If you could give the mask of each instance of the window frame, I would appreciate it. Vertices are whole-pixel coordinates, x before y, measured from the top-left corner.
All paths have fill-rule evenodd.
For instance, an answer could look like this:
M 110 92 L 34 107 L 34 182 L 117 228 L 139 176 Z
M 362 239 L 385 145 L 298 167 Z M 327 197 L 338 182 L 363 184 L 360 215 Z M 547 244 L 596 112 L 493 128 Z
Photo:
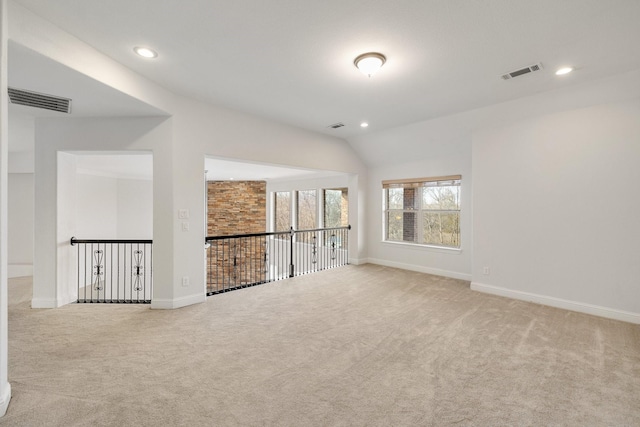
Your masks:
M 295 190 L 296 197 L 295 204 L 295 209 L 292 214 L 295 218 L 295 230 L 314 229 L 320 227 L 319 216 L 319 197 L 317 189 L 313 188 L 314 189 Z M 313 220 L 314 224 L 309 228 L 303 228 L 300 226 L 301 218 L 300 219 L 301 212 L 300 200 L 301 201 L 300 193 L 310 193 L 313 192 L 313 202 L 314 206 L 310 212 L 313 216 Z M 306 197 L 302 197 L 302 200 L 306 200 Z
M 328 190 L 341 192 L 340 209 L 341 225 L 335 226 L 338 227 L 349 225 L 349 211 L 348 186 L 342 187 L 322 187 L 285 190 L 280 190 L 274 189 L 270 191 L 271 195 L 269 199 L 270 203 L 268 225 L 273 232 L 289 231 L 291 229 L 283 230 L 277 230 L 278 194 L 287 194 L 289 201 L 289 225 L 296 230 L 301 230 L 300 226 L 300 211 L 299 206 L 300 192 L 315 192 L 315 202 L 314 217 L 315 225 L 312 229 L 327 227 L 325 223 L 326 219 L 325 192 Z
M 437 177 L 390 180 L 382 181 L 382 242 L 392 244 L 431 248 L 449 251 L 462 251 L 462 200 L 461 196 L 462 180 L 462 175 L 450 175 Z M 429 213 L 457 213 L 458 229 L 458 246 L 448 246 L 435 243 L 424 243 L 424 216 Z M 458 186 L 458 209 L 435 209 L 423 207 L 425 188 L 434 187 L 443 187 L 446 186 Z M 414 215 L 414 240 L 407 240 L 389 239 L 389 218 L 393 213 L 403 215 L 410 213 Z M 413 207 L 400 209 L 389 207 L 389 190 L 394 188 L 413 188 L 417 190 L 414 200 Z
M 294 218 L 292 215 L 292 206 L 294 202 L 294 193 L 290 191 L 273 191 L 272 214 L 272 228 L 274 232 L 278 232 L 289 231 L 290 227 L 292 227 Z M 285 230 L 278 230 L 278 194 L 288 194 L 289 203 L 288 210 L 289 224 L 289 228 Z

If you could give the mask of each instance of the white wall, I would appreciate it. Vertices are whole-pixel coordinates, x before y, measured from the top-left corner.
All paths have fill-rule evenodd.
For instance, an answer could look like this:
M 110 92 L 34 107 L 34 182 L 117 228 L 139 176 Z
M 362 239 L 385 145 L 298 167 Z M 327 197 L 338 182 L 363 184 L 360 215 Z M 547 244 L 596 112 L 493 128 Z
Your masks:
M 39 239 L 34 255 L 34 295 L 32 303 L 34 307 L 55 307 L 67 303 L 69 294 L 68 283 L 76 283 L 68 265 L 75 258 L 69 242 L 70 236 L 76 235 L 75 223 L 77 191 L 65 190 L 63 194 L 58 194 L 58 187 L 72 188 L 77 179 L 75 164 L 69 159 L 77 157 L 64 152 L 89 151 L 87 141 L 93 141 L 95 151 L 148 151 L 153 153 L 154 171 L 153 183 L 154 291 L 154 297 L 171 300 L 174 294 L 172 228 L 174 224 L 171 188 L 172 164 L 171 142 L 172 130 L 171 118 L 152 118 L 39 119 L 36 124 L 36 139 L 35 232 Z
M 35 128 L 35 121 L 34 117 L 13 111 L 9 113 L 9 127 L 8 131 L 9 141 L 9 173 L 34 173 L 34 150 Z
M 59 219 L 55 210 L 55 151 L 91 151 L 146 150 L 153 151 L 154 173 L 153 191 L 154 251 L 155 263 L 153 308 L 174 308 L 203 301 L 205 293 L 204 256 L 202 245 L 204 238 L 204 159 L 206 155 L 341 172 L 351 174 L 355 188 L 364 191 L 358 177 L 367 172 L 351 147 L 342 140 L 276 123 L 253 116 L 179 97 L 145 79 L 19 5 L 11 1 L 10 35 L 13 42 L 41 54 L 85 75 L 170 114 L 166 122 L 153 125 L 142 119 L 43 119 L 36 122 L 36 233 L 45 240 L 40 250 L 36 249 L 34 264 L 34 300 L 44 287 L 51 286 L 58 261 L 49 259 L 58 244 L 56 230 Z M 183 208 L 190 212 L 191 231 L 183 231 L 177 214 Z M 359 243 L 358 252 L 365 251 L 356 226 L 354 239 Z M 50 306 L 60 305 L 56 295 L 48 295 Z M 360 220 L 362 210 L 357 206 L 350 211 Z M 190 277 L 190 286 L 181 286 L 184 277 Z M 362 202 L 363 198 L 359 193 L 355 199 Z
M 640 132 L 637 103 L 640 98 L 640 69 L 581 85 L 568 84 L 556 90 L 453 115 L 350 138 L 349 142 L 370 167 L 368 173 L 368 253 L 370 261 L 422 271 L 470 278 L 474 289 L 639 323 L 639 288 L 631 285 L 639 276 L 638 231 L 637 210 L 637 169 Z M 430 175 L 430 170 L 463 174 L 463 199 L 463 212 L 472 215 L 463 220 L 471 234 L 463 232 L 463 250 L 460 257 L 381 244 L 381 180 Z M 613 232 L 594 235 L 590 231 L 593 223 L 602 222 L 608 214 L 595 210 L 587 211 L 595 202 L 594 193 L 603 191 L 609 191 L 603 201 L 620 200 Z M 603 173 L 619 177 L 622 185 L 609 185 L 595 180 Z M 530 205 L 549 199 L 556 204 L 569 193 L 569 204 L 561 209 L 540 204 Z M 553 227 L 556 214 L 563 223 L 563 228 Z M 549 184 L 555 180 L 561 180 L 550 195 Z M 483 267 L 489 267 L 489 275 L 482 275 Z
M 76 207 L 76 238 L 81 239 L 153 239 L 153 181 L 142 179 L 131 179 L 85 173 L 77 173 L 76 178 L 77 202 Z
M 8 178 L 8 115 L 7 108 L 8 104 L 7 85 L 7 53 L 8 33 L 7 0 L 0 0 L 0 417 L 5 414 L 11 398 L 11 387 L 8 381 L 8 317 L 7 294 L 7 263 L 8 259 L 7 228 L 8 212 L 7 208 Z
M 9 173 L 8 179 L 8 277 L 16 277 L 33 275 L 34 226 L 34 173 Z
M 34 152 L 35 122 L 33 117 L 13 111 L 8 114 L 9 121 L 8 132 L 9 143 L 8 164 L 9 179 L 8 188 L 8 277 L 14 277 L 29 276 L 33 274 L 34 217 Z
M 406 161 L 395 164 L 380 165 L 369 170 L 368 201 L 367 208 L 368 262 L 419 271 L 467 280 L 471 280 L 472 238 L 472 187 L 471 164 L 471 140 L 470 136 L 444 141 L 426 139 L 418 127 L 414 132 L 407 133 L 403 136 L 402 145 L 396 143 L 396 148 L 401 150 L 405 144 L 410 145 L 416 140 L 425 142 L 416 146 L 407 156 L 418 160 Z M 443 176 L 447 175 L 462 175 L 461 188 L 461 245 L 460 250 L 433 248 L 415 245 L 383 242 L 383 205 L 382 180 Z M 392 145 L 397 135 L 390 131 L 387 144 Z
M 140 179 L 125 179 L 119 178 L 117 181 L 117 232 L 116 234 L 118 239 L 153 239 L 153 181 Z
M 98 176 L 87 174 L 76 174 L 76 223 L 75 237 L 79 239 L 118 239 L 118 180 L 112 177 Z
M 474 230 L 473 288 L 509 296 L 640 323 L 640 223 L 638 217 L 640 203 L 640 97 L 632 100 L 557 113 L 517 122 L 476 133 L 473 140 Z M 482 275 L 483 266 L 490 268 L 490 275 Z
M 55 264 L 56 280 L 57 287 L 53 288 L 54 293 L 46 295 L 53 298 L 57 305 L 67 304 L 77 299 L 76 264 L 76 251 L 70 245 L 70 238 L 77 235 L 78 222 L 77 218 L 78 204 L 84 202 L 78 198 L 78 187 L 80 183 L 77 179 L 77 157 L 69 153 L 59 152 L 52 157 L 57 160 L 54 183 L 58 184 L 54 193 L 56 203 L 53 216 L 57 223 L 55 231 L 56 241 L 55 239 L 56 256 L 52 257 Z M 34 286 L 34 294 L 32 302 L 33 307 L 47 306 L 48 302 L 36 291 Z M 39 270 L 38 254 L 42 255 L 47 248 L 42 246 L 38 235 L 39 239 L 36 249 L 34 278 L 39 277 L 35 272 Z M 41 184 L 40 169 L 36 176 L 36 183 Z M 37 203 L 36 205 L 36 217 L 41 217 Z M 36 195 L 41 186 L 36 185 Z M 40 224 L 40 218 L 35 223 Z
M 176 217 L 173 236 L 175 263 L 180 266 L 174 273 L 173 281 L 178 284 L 184 276 L 190 277 L 192 285 L 204 291 L 204 268 L 205 262 L 202 249 L 205 233 L 204 178 L 203 174 L 205 157 L 214 157 L 258 162 L 320 170 L 330 170 L 351 175 L 352 182 L 349 187 L 360 190 L 357 177 L 366 175 L 366 169 L 351 147 L 342 140 L 273 122 L 265 119 L 183 98 L 177 98 L 174 106 L 173 161 L 173 177 L 171 190 L 174 195 L 174 213 L 183 208 L 190 211 L 191 232 L 183 232 L 180 227 L 181 220 Z M 359 238 L 358 222 L 360 209 L 356 206 L 351 210 L 354 229 L 351 233 L 351 240 L 360 243 L 354 253 L 356 257 L 365 249 Z M 178 286 L 176 290 L 177 299 L 183 297 L 186 289 Z M 154 162 L 154 176 L 157 169 Z
M 266 161 L 280 160 L 280 164 L 319 169 L 327 165 L 344 169 L 345 174 L 352 170 L 363 172 L 364 168 L 348 145 L 335 139 L 291 128 L 249 116 L 189 101 L 183 100 L 176 104 L 177 109 L 174 118 L 122 119 L 115 118 L 73 119 L 41 119 L 36 124 L 36 232 L 47 237 L 64 220 L 56 210 L 52 194 L 56 193 L 55 174 L 59 166 L 55 164 L 55 152 L 88 151 L 90 147 L 97 151 L 153 151 L 154 173 L 153 184 L 154 258 L 154 296 L 152 306 L 171 308 L 203 301 L 205 293 L 203 244 L 205 235 L 204 224 L 204 160 L 206 155 L 233 157 L 238 159 L 257 160 L 253 155 L 260 152 L 271 153 Z M 36 263 L 34 275 L 34 302 L 37 298 L 38 290 L 52 282 L 37 273 L 49 274 L 57 268 L 55 260 L 46 259 L 48 251 L 46 245 L 36 252 Z M 177 214 L 180 209 L 189 209 L 191 230 L 184 232 Z M 61 305 L 60 295 L 53 297 L 47 294 L 44 298 L 53 298 L 49 306 Z M 69 238 L 59 234 L 56 245 L 65 245 Z M 181 286 L 184 276 L 190 277 L 190 286 Z M 58 287 L 63 286 L 64 279 L 58 274 Z M 357 205 L 352 211 L 357 219 L 358 211 Z M 163 274 L 160 269 L 169 269 L 170 273 Z M 359 188 L 354 186 L 350 175 L 350 188 Z M 60 259 L 73 254 L 59 254 Z

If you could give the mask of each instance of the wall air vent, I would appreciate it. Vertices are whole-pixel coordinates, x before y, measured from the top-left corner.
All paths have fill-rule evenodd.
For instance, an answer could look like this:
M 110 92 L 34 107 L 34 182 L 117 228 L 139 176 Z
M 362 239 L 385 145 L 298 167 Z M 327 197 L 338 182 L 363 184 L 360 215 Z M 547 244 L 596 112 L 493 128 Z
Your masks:
M 8 93 L 11 103 L 14 104 L 49 110 L 65 113 L 71 113 L 71 100 L 66 98 L 43 94 L 31 91 L 8 87 Z
M 533 72 L 538 71 L 543 69 L 542 65 L 541 63 L 537 63 L 518 70 L 517 70 L 503 74 L 501 77 L 504 80 L 509 80 L 513 78 L 517 77 Z
M 342 123 L 337 123 L 333 124 L 328 126 L 328 127 L 333 129 L 337 129 L 344 126 L 344 124 Z

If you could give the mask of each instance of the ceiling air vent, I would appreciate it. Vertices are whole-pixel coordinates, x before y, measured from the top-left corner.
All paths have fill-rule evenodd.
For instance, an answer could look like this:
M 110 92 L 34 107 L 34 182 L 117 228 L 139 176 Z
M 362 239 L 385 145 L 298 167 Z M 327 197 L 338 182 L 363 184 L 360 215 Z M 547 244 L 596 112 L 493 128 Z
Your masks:
M 507 80 L 527 74 L 536 71 L 542 70 L 543 68 L 541 63 L 537 63 L 524 68 L 503 74 L 501 77 L 503 80 Z
M 8 92 L 11 103 L 21 105 L 37 108 L 66 113 L 71 113 L 71 100 L 66 98 L 43 94 L 31 91 L 8 87 Z
M 333 124 L 328 126 L 328 127 L 333 129 L 337 129 L 344 126 L 344 124 L 342 123 L 337 123 Z

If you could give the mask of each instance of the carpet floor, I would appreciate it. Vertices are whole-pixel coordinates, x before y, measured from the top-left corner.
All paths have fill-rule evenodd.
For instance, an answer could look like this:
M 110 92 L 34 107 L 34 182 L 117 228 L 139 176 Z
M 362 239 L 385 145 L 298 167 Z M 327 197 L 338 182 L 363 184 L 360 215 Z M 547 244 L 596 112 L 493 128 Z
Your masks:
M 150 310 L 149 306 L 72 304 L 52 310 L 30 309 L 31 278 L 9 280 L 9 375 L 13 396 L 6 416 L 0 420 L 2 426 L 532 426 L 640 426 L 640 326 L 474 292 L 468 282 L 374 265 L 349 266 L 210 297 L 205 303 L 174 310 Z

